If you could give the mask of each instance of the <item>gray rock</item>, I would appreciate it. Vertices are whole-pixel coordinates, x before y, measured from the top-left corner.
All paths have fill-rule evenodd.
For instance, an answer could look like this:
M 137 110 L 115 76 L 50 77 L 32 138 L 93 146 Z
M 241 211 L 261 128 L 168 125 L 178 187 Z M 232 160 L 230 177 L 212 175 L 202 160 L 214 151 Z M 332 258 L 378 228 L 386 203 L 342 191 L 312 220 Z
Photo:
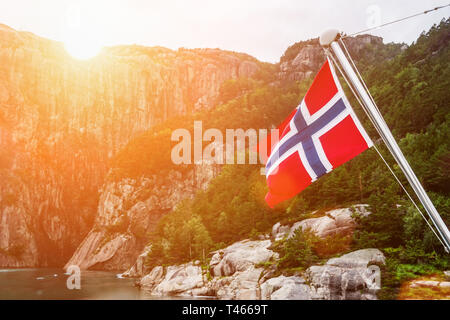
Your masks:
M 296 80 L 301 81 L 307 78 L 312 74 L 315 74 L 322 64 L 324 59 L 324 53 L 317 40 L 310 40 L 305 42 L 297 47 L 297 51 L 292 53 L 292 58 L 288 60 L 282 59 L 278 76 L 279 80 Z M 346 45 L 351 53 L 356 56 L 360 53 L 363 48 L 370 44 L 374 46 L 383 46 L 382 38 L 377 37 L 370 35 L 360 35 L 355 37 L 349 37 Z
M 261 300 L 310 300 L 310 290 L 309 286 L 305 284 L 305 280 L 303 278 L 295 276 L 290 277 L 281 276 L 274 278 L 272 278 L 264 282 L 261 286 Z
M 354 213 L 350 208 L 344 208 L 342 209 L 337 209 L 326 212 L 325 216 L 314 218 L 306 219 L 295 223 L 290 229 L 288 238 L 292 237 L 297 229 L 301 228 L 303 232 L 309 231 L 319 237 L 324 238 L 328 236 L 338 235 L 344 235 L 352 233 L 355 226 L 355 223 L 352 217 Z M 367 205 L 355 205 L 353 208 L 357 214 L 365 215 L 369 214 L 366 208 Z
M 345 268 L 355 268 L 360 267 L 364 268 L 370 265 L 385 265 L 385 258 L 383 254 L 380 250 L 372 248 L 367 249 L 363 249 L 351 252 L 342 256 L 337 258 L 333 258 L 327 261 L 327 265 L 340 267 Z
M 308 285 L 301 284 L 303 285 L 298 285 L 291 283 L 287 283 L 289 284 L 286 284 L 276 291 L 271 295 L 271 300 L 311 300 L 310 289 Z
M 215 293 L 216 297 L 220 299 L 243 300 L 252 300 L 259 299 L 260 291 L 258 282 L 264 269 L 251 266 L 245 270 L 234 273 L 234 274 L 226 279 L 220 279 L 213 281 L 211 285 Z
M 385 264 L 385 259 L 382 253 L 377 249 L 362 249 L 342 256 L 342 257 L 331 259 L 323 266 L 312 266 L 306 270 L 305 277 L 311 288 L 311 295 L 312 299 L 338 300 L 351 299 L 349 300 L 372 299 L 376 299 L 376 294 L 379 289 L 377 279 L 380 275 L 378 265 Z
M 242 240 L 244 241 L 237 242 L 226 248 L 215 252 L 210 262 L 210 271 L 212 276 L 229 276 L 234 274 L 235 272 L 244 271 L 251 266 L 268 261 L 272 258 L 277 258 L 279 255 L 268 249 L 271 244 L 271 240 L 256 241 Z
M 202 288 L 204 284 L 201 267 L 195 266 L 191 263 L 175 266 L 171 266 L 164 268 L 160 266 L 156 267 L 147 275 L 141 279 L 140 284 L 144 289 L 151 292 L 151 294 L 160 296 L 179 295 L 192 295 L 192 290 Z
M 299 300 L 322 299 L 330 300 L 343 299 L 376 299 L 377 287 L 373 272 L 379 270 L 377 266 L 385 263 L 385 258 L 379 249 L 367 249 L 359 250 L 328 260 L 325 265 L 312 266 L 301 276 L 279 276 L 271 278 L 276 270 L 276 266 L 262 268 L 257 265 L 272 259 L 278 259 L 277 254 L 270 250 L 271 240 L 256 241 L 244 240 L 233 244 L 223 249 L 214 252 L 210 262 L 210 273 L 213 278 L 208 281 L 197 261 L 177 266 L 161 267 L 156 267 L 140 281 L 141 287 L 152 295 L 203 296 L 213 296 L 219 299 L 253 299 L 274 300 L 278 299 Z M 274 234 L 278 234 L 280 225 L 273 228 Z M 335 212 L 338 217 L 340 212 Z

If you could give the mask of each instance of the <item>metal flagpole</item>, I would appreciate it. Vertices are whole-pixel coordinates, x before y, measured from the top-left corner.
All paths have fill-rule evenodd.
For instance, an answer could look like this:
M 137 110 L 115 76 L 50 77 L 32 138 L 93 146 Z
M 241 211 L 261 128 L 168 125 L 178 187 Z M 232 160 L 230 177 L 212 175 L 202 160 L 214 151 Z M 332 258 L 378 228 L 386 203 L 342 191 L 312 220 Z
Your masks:
M 382 116 L 362 84 L 337 41 L 341 35 L 338 30 L 329 30 L 322 34 L 320 38 L 320 44 L 324 47 L 331 47 L 338 60 L 351 83 L 363 102 L 363 106 L 366 110 L 369 116 L 379 132 L 383 140 L 396 161 L 408 180 L 413 189 L 432 221 L 445 244 L 446 251 L 450 253 L 450 232 L 425 191 L 403 154 Z

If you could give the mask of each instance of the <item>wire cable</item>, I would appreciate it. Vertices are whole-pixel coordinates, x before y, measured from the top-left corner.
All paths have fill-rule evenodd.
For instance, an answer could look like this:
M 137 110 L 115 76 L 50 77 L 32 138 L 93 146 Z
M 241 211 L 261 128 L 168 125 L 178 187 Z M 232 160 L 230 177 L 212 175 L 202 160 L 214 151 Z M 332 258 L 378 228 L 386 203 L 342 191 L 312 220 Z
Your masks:
M 396 180 L 415 207 L 422 217 L 431 230 L 437 238 L 444 248 L 446 252 L 449 252 L 448 249 L 443 242 L 440 236 L 436 232 L 435 230 L 426 218 L 403 184 L 385 159 L 374 143 L 374 148 L 384 163 Z M 342 70 L 339 65 L 336 61 L 334 57 L 328 49 L 324 49 L 329 57 L 330 57 L 344 79 L 358 102 L 373 125 L 380 136 L 381 137 L 379 130 L 363 106 L 362 102 Z
M 450 6 L 450 3 L 446 5 L 440 6 L 421 12 L 402 18 L 382 24 L 381 24 L 377 26 L 365 29 L 351 34 L 343 36 L 343 38 L 351 37 L 359 34 L 377 29 L 396 23 L 413 18 L 418 16 L 427 14 L 430 12 L 439 10 Z
M 405 192 L 411 201 L 424 219 L 425 221 L 439 240 L 448 253 L 448 248 L 444 244 L 440 236 L 438 236 L 434 229 L 430 224 L 418 206 L 399 179 L 395 174 L 384 158 L 375 145 L 373 146 L 397 181 Z M 344 48 L 347 57 L 350 61 L 353 67 L 356 72 L 359 79 L 362 83 L 377 111 L 384 123 L 386 124 L 384 119 L 381 114 L 378 107 L 365 82 L 348 50 L 343 40 L 339 38 L 339 42 L 340 42 Z M 363 109 L 373 124 L 374 124 L 364 107 Z M 350 86 L 349 80 L 345 78 L 346 82 Z M 359 104 L 363 107 L 359 98 L 358 100 Z M 352 92 L 355 96 L 355 93 L 352 87 Z M 342 75 L 344 73 L 340 70 L 339 70 Z M 379 134 L 381 133 L 377 130 Z
M 344 41 L 340 37 L 339 41 L 342 45 L 344 49 L 346 55 L 350 61 L 359 78 L 368 94 L 368 95 L 375 107 L 375 108 L 380 116 L 384 123 L 385 121 L 383 117 L 382 117 L 381 113 L 367 86 L 359 71 L 346 46 Z

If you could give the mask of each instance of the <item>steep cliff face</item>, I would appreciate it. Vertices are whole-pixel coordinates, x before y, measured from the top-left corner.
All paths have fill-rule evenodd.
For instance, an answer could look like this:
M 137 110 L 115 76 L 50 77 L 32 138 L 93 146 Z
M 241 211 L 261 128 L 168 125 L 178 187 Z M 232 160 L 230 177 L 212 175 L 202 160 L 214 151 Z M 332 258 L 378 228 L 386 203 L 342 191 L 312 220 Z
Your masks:
M 76 61 L 66 54 L 62 44 L 41 38 L 29 33 L 16 31 L 0 24 L 0 266 L 12 267 L 62 265 L 68 260 L 94 223 L 101 188 L 109 165 L 108 161 L 129 139 L 172 116 L 183 114 L 212 106 L 222 82 L 231 78 L 252 76 L 258 69 L 258 61 L 250 56 L 213 49 L 183 50 L 173 51 L 168 49 L 131 46 L 107 48 L 97 57 L 88 61 Z

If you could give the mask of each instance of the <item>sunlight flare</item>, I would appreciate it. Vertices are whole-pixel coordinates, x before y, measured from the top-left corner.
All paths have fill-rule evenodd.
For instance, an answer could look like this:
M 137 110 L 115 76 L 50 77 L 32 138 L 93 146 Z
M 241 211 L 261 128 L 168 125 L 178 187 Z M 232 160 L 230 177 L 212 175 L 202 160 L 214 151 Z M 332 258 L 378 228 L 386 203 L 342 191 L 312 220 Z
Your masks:
M 85 60 L 93 58 L 99 54 L 102 48 L 100 43 L 94 39 L 86 37 L 82 34 L 74 35 L 69 37 L 64 42 L 64 46 L 66 50 L 73 58 L 81 60 Z
M 89 21 L 86 16 L 86 10 L 82 10 L 82 3 L 72 3 L 67 9 L 65 30 L 63 36 L 63 42 L 66 50 L 74 59 L 85 60 L 90 59 L 98 55 L 102 47 L 100 39 L 99 29 L 98 25 Z M 84 17 L 82 14 L 84 12 Z

